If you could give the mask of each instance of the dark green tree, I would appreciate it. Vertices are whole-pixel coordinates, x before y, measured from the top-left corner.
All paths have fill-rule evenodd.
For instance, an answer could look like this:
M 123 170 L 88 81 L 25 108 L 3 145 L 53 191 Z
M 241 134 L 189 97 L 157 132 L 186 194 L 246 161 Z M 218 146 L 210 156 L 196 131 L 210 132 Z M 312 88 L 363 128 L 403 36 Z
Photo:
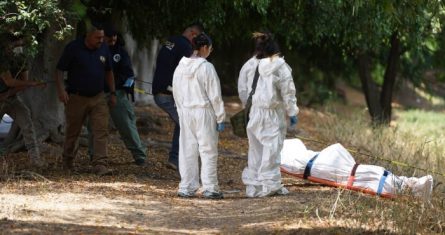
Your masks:
M 347 59 L 353 61 L 357 68 L 358 73 L 366 99 L 368 109 L 374 123 L 388 123 L 391 118 L 391 104 L 395 81 L 400 70 L 400 59 L 408 53 L 412 54 L 423 50 L 427 46 L 424 41 L 435 37 L 440 27 L 440 19 L 443 9 L 442 1 L 429 1 L 425 0 L 369 1 L 346 0 L 332 1 L 283 1 L 272 1 L 267 7 L 267 25 L 271 27 L 275 26 L 275 32 L 283 36 L 288 46 L 305 44 L 322 46 L 328 45 Z M 376 66 L 383 66 L 383 73 L 373 78 L 373 71 Z
M 162 40 L 170 35 L 181 33 L 187 24 L 198 21 L 204 25 L 208 33 L 214 38 L 216 49 L 213 59 L 223 80 L 235 83 L 238 72 L 243 63 L 251 54 L 252 49 L 251 33 L 260 29 L 268 29 L 274 33 L 287 59 L 294 69 L 294 75 L 303 94 L 323 86 L 332 87 L 336 79 L 356 73 L 360 79 L 372 120 L 376 123 L 389 123 L 391 116 L 391 108 L 392 94 L 397 76 L 400 72 L 401 61 L 408 69 L 415 59 L 413 55 L 422 55 L 428 47 L 428 42 L 435 42 L 437 33 L 441 27 L 440 23 L 443 16 L 443 4 L 436 0 L 387 0 L 383 1 L 341 0 L 332 1 L 310 0 L 259 0 L 255 1 L 235 0 L 182 0 L 178 1 L 166 0 L 135 0 L 131 1 L 117 0 L 26 0 L 10 1 L 0 0 L 0 31 L 5 32 L 13 30 L 16 34 L 28 35 L 32 54 L 38 54 L 34 66 L 34 74 L 38 79 L 51 80 L 57 58 L 64 43 L 55 41 L 53 35 L 60 38 L 73 28 L 67 23 L 87 17 L 101 21 L 110 21 L 133 36 L 140 46 L 149 45 L 154 38 Z M 47 117 L 58 116 L 57 120 L 43 119 L 37 122 L 53 123 L 51 128 L 42 124 L 42 129 L 52 129 L 64 123 L 60 115 L 47 115 Z M 47 106 L 58 107 L 54 91 L 48 91 L 51 101 L 45 99 Z M 28 99 L 30 103 L 36 102 L 35 94 Z M 61 107 L 47 111 L 51 113 Z M 416 60 L 416 66 L 423 61 Z
M 120 14 L 127 17 L 130 31 L 137 40 L 144 41 L 153 37 L 162 38 L 168 35 L 180 32 L 186 23 L 199 20 L 206 26 L 207 30 L 225 48 L 238 50 L 237 44 L 245 49 L 251 32 L 264 28 L 270 29 L 289 54 L 313 50 L 319 56 L 312 56 L 308 53 L 303 53 L 304 57 L 319 58 L 312 61 L 312 65 L 327 73 L 348 71 L 350 65 L 354 65 L 360 79 L 370 115 L 374 123 L 387 123 L 391 120 L 392 107 L 391 109 L 392 95 L 397 76 L 400 72 L 401 58 L 409 60 L 410 56 L 421 53 L 427 46 L 426 41 L 435 37 L 440 28 L 440 18 L 443 14 L 443 5 L 441 1 L 415 0 L 376 1 L 346 0 L 331 1 L 303 0 L 296 1 L 282 0 L 243 1 L 239 0 L 175 1 L 122 1 L 117 0 L 106 3 L 111 10 L 119 9 Z M 91 0 L 89 3 L 99 8 L 104 6 L 104 2 Z M 374 72 L 377 67 L 383 68 L 381 73 Z M 335 79 L 334 75 L 325 77 L 329 79 Z M 235 61 L 235 67 L 241 67 Z

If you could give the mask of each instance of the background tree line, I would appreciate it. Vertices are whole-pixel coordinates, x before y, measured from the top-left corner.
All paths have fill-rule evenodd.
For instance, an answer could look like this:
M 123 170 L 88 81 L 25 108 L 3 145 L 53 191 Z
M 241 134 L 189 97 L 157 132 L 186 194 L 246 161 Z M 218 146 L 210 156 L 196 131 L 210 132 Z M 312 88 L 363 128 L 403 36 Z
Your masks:
M 34 77 L 38 79 L 51 80 L 57 58 L 65 42 L 77 33 L 72 29 L 81 30 L 81 22 L 85 19 L 113 22 L 120 29 L 131 34 L 140 47 L 148 46 L 154 38 L 162 41 L 170 35 L 180 34 L 186 25 L 200 20 L 214 40 L 215 51 L 211 59 L 215 65 L 223 83 L 224 93 L 236 96 L 236 81 L 240 67 L 252 54 L 251 33 L 256 30 L 267 29 L 274 33 L 286 59 L 290 63 L 299 93 L 300 103 L 308 105 L 325 101 L 335 95 L 335 82 L 340 79 L 361 88 L 365 96 L 370 115 L 375 124 L 387 124 L 390 120 L 392 95 L 398 79 L 408 79 L 420 86 L 424 80 L 424 71 L 434 69 L 439 80 L 443 80 L 442 72 L 445 40 L 443 36 L 444 6 L 440 0 L 337 0 L 328 1 L 316 0 L 258 0 L 254 1 L 236 0 L 166 0 L 135 0 L 131 1 L 117 0 L 0 0 L 0 33 L 12 32 L 26 36 L 30 55 L 34 57 Z M 63 123 L 54 89 L 49 88 L 45 95 L 42 91 L 29 92 L 29 102 L 40 109 L 41 120 L 42 138 L 50 137 Z M 52 115 L 42 115 L 42 106 Z M 49 98 L 36 99 L 37 95 Z

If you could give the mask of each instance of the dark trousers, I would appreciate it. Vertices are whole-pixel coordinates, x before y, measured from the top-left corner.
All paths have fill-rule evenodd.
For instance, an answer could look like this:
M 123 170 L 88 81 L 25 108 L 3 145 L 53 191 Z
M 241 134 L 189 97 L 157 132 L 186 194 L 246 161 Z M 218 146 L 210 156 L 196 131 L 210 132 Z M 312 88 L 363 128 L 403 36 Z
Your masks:
M 174 131 L 172 139 L 172 146 L 169 154 L 169 158 L 168 161 L 176 166 L 178 166 L 178 162 L 179 142 L 179 138 L 180 130 L 178 113 L 176 107 L 175 102 L 172 95 L 160 94 L 158 94 L 154 96 L 155 103 L 163 110 L 167 113 L 175 124 Z

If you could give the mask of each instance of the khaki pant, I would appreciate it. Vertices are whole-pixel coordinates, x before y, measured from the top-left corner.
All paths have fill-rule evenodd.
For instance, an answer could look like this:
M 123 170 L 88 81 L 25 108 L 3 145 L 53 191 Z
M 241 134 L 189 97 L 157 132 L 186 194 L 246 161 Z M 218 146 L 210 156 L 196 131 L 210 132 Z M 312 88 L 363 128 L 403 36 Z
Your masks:
M 92 160 L 92 165 L 107 165 L 107 155 L 108 129 L 109 112 L 104 93 L 101 93 L 93 97 L 88 97 L 71 94 L 69 96 L 69 100 L 65 108 L 66 126 L 64 148 L 63 156 L 65 160 L 73 161 L 78 151 L 78 139 L 84 123 L 87 118 L 91 121 L 90 122 L 93 137 L 94 149 L 94 154 Z
M 31 113 L 28 107 L 22 102 L 20 98 L 14 95 L 10 97 L 5 100 L 0 102 L 0 119 L 5 113 L 11 116 L 20 129 L 23 135 L 23 139 L 28 152 L 29 157 L 33 161 L 38 161 L 40 158 L 40 153 L 36 139 L 35 131 L 31 117 Z

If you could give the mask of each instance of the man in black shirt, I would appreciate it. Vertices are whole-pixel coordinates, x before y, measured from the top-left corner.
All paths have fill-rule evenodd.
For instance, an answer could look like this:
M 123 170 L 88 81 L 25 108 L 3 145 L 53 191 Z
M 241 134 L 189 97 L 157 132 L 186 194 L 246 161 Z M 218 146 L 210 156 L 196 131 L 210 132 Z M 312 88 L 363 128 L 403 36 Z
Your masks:
M 77 153 L 78 145 L 78 138 L 86 118 L 89 119 L 93 135 L 94 147 L 94 153 L 92 161 L 93 167 L 93 171 L 98 175 L 105 175 L 111 172 L 107 167 L 108 122 L 109 118 L 108 106 L 105 99 L 104 86 L 106 81 L 110 91 L 110 103 L 113 107 L 116 103 L 116 97 L 114 80 L 112 70 L 112 59 L 107 45 L 103 43 L 104 37 L 104 29 L 99 25 L 88 24 L 86 37 L 72 41 L 66 46 L 57 66 L 56 82 L 59 98 L 59 100 L 65 104 L 65 110 L 66 126 L 63 159 L 63 168 L 66 170 L 72 170 L 74 166 L 73 162 Z M 64 71 L 67 71 L 66 90 L 62 82 Z
M 173 74 L 178 64 L 182 57 L 189 57 L 193 51 L 191 43 L 193 38 L 204 31 L 202 25 L 195 23 L 187 27 L 184 31 L 182 35 L 170 37 L 164 44 L 158 54 L 156 64 L 156 68 L 153 79 L 152 92 L 154 96 L 155 103 L 168 114 L 175 124 L 172 140 L 172 146 L 170 151 L 168 160 L 169 166 L 176 170 L 178 169 L 179 135 L 180 131 L 178 114 L 176 109 L 175 102 L 172 95 L 172 86 Z

